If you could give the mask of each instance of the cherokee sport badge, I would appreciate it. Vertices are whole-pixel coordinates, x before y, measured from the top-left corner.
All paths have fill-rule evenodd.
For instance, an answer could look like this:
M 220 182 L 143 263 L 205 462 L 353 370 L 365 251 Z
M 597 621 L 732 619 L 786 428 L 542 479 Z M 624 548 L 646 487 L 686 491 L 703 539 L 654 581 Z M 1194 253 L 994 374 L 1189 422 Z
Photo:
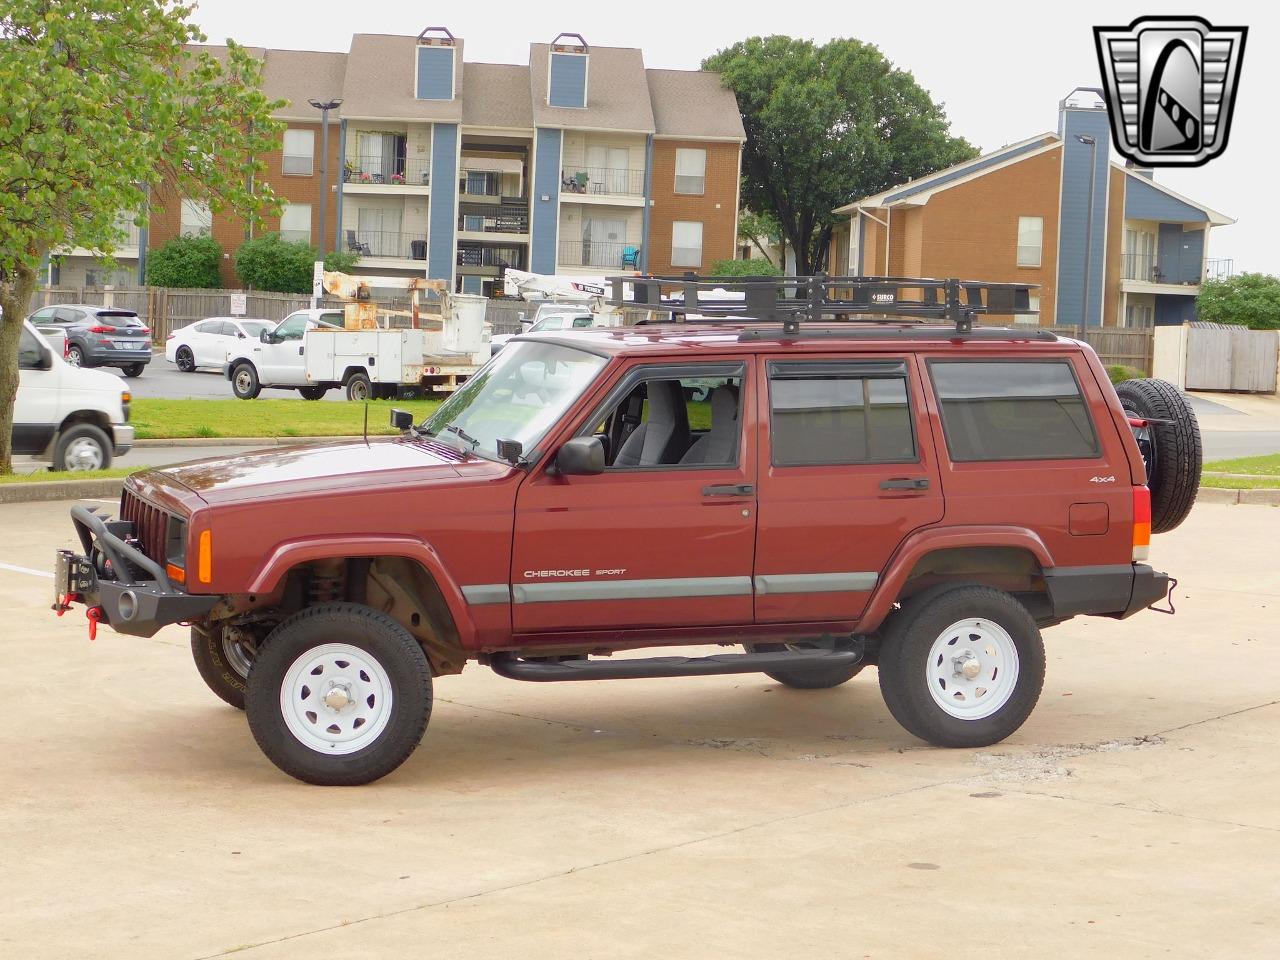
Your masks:
M 1199 17 L 1140 17 L 1126 27 L 1094 27 L 1094 31 L 1116 148 L 1121 155 L 1147 166 L 1197 166 L 1220 154 L 1226 147 L 1247 27 L 1215 27 Z

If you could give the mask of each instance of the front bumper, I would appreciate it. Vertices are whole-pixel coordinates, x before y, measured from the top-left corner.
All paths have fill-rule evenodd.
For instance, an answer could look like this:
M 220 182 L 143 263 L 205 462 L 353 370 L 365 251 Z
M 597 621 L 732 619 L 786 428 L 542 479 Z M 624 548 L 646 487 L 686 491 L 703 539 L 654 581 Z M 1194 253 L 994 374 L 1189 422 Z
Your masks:
M 204 618 L 219 600 L 218 596 L 190 595 L 174 587 L 160 564 L 147 557 L 129 540 L 133 534 L 133 523 L 126 521 L 108 521 L 82 505 L 71 509 L 72 520 L 84 551 L 84 555 L 68 550 L 57 551 L 54 573 L 55 610 L 63 612 L 76 602 L 100 610 L 100 617 L 118 632 L 149 638 L 165 625 Z
M 1158 602 L 1169 594 L 1171 579 L 1166 573 L 1157 571 L 1144 563 L 1088 567 L 1060 567 L 1044 570 L 1044 576 L 1053 618 L 1060 620 L 1079 615 L 1097 615 L 1124 619 Z
M 113 424 L 112 429 L 114 441 L 114 456 L 120 456 L 128 452 L 134 446 L 135 434 L 135 427 L 130 424 Z

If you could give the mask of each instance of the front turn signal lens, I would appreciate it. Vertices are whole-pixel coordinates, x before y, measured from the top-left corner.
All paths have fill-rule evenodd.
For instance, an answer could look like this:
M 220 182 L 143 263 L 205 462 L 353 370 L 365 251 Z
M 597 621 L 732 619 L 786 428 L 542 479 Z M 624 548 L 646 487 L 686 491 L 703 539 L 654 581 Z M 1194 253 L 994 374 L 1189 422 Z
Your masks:
M 181 584 L 185 584 L 186 578 L 185 570 L 179 565 L 172 563 L 168 563 L 165 568 L 166 574 L 171 582 Z
M 197 573 L 199 581 L 206 584 L 211 582 L 212 576 L 211 572 L 212 564 L 212 540 L 211 531 L 207 529 L 200 533 L 198 544 L 198 556 Z

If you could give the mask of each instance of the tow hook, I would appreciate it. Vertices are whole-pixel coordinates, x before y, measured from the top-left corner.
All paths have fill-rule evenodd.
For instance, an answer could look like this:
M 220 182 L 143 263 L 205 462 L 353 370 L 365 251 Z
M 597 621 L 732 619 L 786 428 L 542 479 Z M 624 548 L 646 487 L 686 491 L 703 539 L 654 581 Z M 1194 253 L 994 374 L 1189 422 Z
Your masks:
M 72 601 L 79 601 L 81 598 L 79 594 L 73 593 L 69 593 L 64 595 L 60 595 L 52 606 L 52 608 L 58 617 L 62 617 L 71 607 Z
M 100 606 L 86 608 L 86 617 L 88 621 L 88 638 L 90 642 L 96 641 L 97 629 L 98 625 L 104 618 L 104 609 Z

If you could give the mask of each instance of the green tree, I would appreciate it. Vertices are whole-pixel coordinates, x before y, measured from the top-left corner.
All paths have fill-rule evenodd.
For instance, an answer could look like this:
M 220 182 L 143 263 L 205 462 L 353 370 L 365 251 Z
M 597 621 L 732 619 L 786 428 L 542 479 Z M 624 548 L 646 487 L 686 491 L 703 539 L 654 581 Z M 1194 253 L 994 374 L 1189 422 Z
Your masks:
M 280 126 L 270 115 L 279 106 L 261 93 L 261 64 L 232 42 L 222 58 L 186 45 L 206 39 L 190 21 L 193 5 L 165 0 L 5 0 L 0 10 L 0 311 L 0 473 L 11 472 L 11 419 L 18 383 L 17 344 L 42 259 L 55 248 L 73 245 L 110 253 L 125 238 L 114 222 L 120 210 L 146 210 L 149 188 L 168 183 L 181 196 L 200 200 L 252 223 L 278 204 L 269 188 L 251 185 L 266 166 L 260 158 L 278 143 Z
M 774 216 L 787 242 L 794 248 L 798 273 L 809 274 L 823 268 L 835 218 L 831 211 L 837 206 L 975 156 L 977 152 L 965 139 L 951 136 L 943 106 L 934 102 L 909 72 L 895 68 L 875 46 L 852 39 L 835 39 L 823 45 L 783 36 L 748 38 L 704 60 L 703 68 L 718 72 L 737 98 L 747 137 L 743 155 L 742 199 L 745 207 Z
M 706 275 L 711 276 L 737 276 L 741 277 L 760 276 L 780 276 L 783 272 L 769 260 L 756 258 L 751 260 L 733 259 L 720 260 L 712 264 Z
M 312 291 L 314 263 L 319 257 L 318 249 L 302 241 L 285 241 L 279 233 L 268 233 L 242 244 L 235 256 L 236 275 L 245 286 L 260 290 L 293 293 L 308 293 Z M 325 270 L 350 272 L 357 261 L 357 255 L 348 251 L 334 250 L 324 257 Z
M 185 236 L 173 238 L 155 250 L 148 252 L 146 264 L 146 284 L 166 287 L 218 289 L 222 286 L 220 267 L 223 253 L 221 245 L 210 236 Z
M 1196 312 L 1199 319 L 1221 323 L 1240 325 L 1259 330 L 1280 329 L 1280 277 L 1258 273 L 1244 273 L 1239 275 L 1218 280 L 1209 280 L 1204 283 L 1196 301 Z
M 762 240 L 772 244 L 779 244 L 781 240 L 781 232 L 776 221 L 770 214 L 758 214 L 750 210 L 744 209 L 739 214 L 737 237 L 739 244 L 749 244 L 755 247 L 770 264 L 774 262 L 769 250 L 762 244 Z M 782 268 L 783 262 L 776 265 Z

